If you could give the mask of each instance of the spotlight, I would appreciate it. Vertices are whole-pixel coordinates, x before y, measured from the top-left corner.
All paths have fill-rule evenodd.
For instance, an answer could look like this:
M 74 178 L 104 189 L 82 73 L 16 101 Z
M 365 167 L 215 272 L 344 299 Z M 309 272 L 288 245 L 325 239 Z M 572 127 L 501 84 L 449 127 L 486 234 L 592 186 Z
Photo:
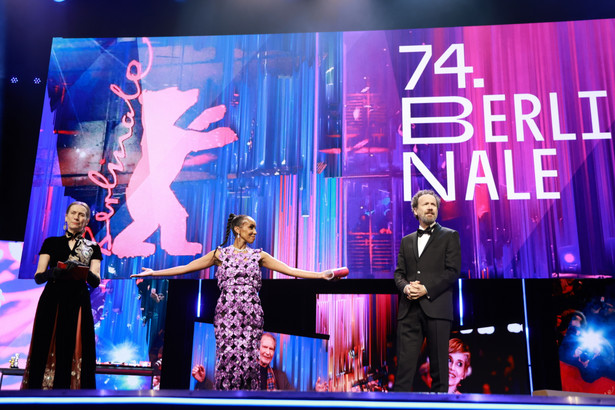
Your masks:
M 601 332 L 595 331 L 590 329 L 586 331 L 581 332 L 579 339 L 579 344 L 581 349 L 600 352 L 604 343 L 604 339 Z
M 42 82 L 40 78 L 39 77 L 35 77 L 33 80 L 34 84 L 40 84 Z
M 490 327 L 486 327 L 478 328 L 477 330 L 479 334 L 493 334 L 495 330 L 494 326 L 488 326 Z
M 10 82 L 13 84 L 15 84 L 19 81 L 17 77 L 15 76 L 14 76 L 10 78 Z
M 507 329 L 510 333 L 521 333 L 523 330 L 523 325 L 518 323 L 510 323 L 512 324 L 508 324 Z
M 108 352 L 110 358 L 111 363 L 129 363 L 134 360 L 137 353 L 137 347 L 130 342 L 124 342 L 120 344 L 115 346 Z

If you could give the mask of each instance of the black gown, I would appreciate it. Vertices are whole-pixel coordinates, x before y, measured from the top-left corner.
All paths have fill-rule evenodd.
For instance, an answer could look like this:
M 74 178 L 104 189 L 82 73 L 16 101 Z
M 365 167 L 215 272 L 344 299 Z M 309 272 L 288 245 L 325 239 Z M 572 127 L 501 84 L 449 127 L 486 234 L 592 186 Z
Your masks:
M 29 353 L 22 383 L 22 389 L 95 389 L 96 352 L 94 326 L 88 287 L 84 280 L 65 279 L 59 278 L 48 281 L 40 298 L 35 316 Z M 39 253 L 50 255 L 49 267 L 55 267 L 59 261 L 75 260 L 89 266 L 91 259 L 102 259 L 100 247 L 93 242 L 79 238 L 71 252 L 67 236 L 46 238 Z

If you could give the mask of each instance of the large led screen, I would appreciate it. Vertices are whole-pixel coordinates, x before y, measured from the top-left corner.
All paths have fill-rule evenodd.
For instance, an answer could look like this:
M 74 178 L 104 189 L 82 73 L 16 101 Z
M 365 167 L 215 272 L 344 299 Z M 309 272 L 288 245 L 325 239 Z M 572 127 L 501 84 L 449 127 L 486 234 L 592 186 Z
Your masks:
M 279 372 L 283 372 L 287 379 L 283 388 L 279 387 L 275 390 L 318 391 L 325 391 L 324 386 L 329 387 L 327 369 L 328 365 L 327 344 L 327 337 L 310 337 L 277 333 L 264 332 L 275 341 L 273 351 L 267 356 L 270 361 L 269 366 Z M 216 352 L 214 327 L 211 323 L 195 322 L 192 353 L 190 390 L 214 390 Z M 196 366 L 201 367 L 201 375 L 197 374 Z M 259 361 L 262 353 L 259 348 Z M 322 383 L 323 387 L 315 388 Z
M 559 354 L 560 376 L 563 391 L 615 395 L 615 322 L 615 284 L 612 280 L 604 281 L 582 281 L 569 279 L 559 281 L 553 290 L 552 301 L 553 309 L 556 313 L 555 321 L 557 325 L 556 341 Z
M 615 20 L 534 24 L 383 31 L 142 38 L 55 38 L 53 42 L 22 266 L 21 277 L 31 277 L 43 238 L 61 233 L 64 211 L 72 199 L 86 201 L 94 210 L 89 232 L 104 249 L 103 277 L 123 279 L 145 267 L 160 268 L 188 262 L 222 243 L 228 213 L 246 213 L 256 218 L 258 235 L 254 245 L 293 266 L 318 270 L 344 265 L 350 267 L 350 278 L 391 278 L 401 238 L 417 228 L 409 200 L 422 188 L 434 189 L 443 199 L 439 219 L 442 224 L 459 231 L 462 245 L 462 278 L 612 277 L 615 265 L 614 158 L 612 137 L 615 85 Z M 213 278 L 213 270 L 191 274 L 185 277 Z M 279 277 L 266 271 L 265 278 Z

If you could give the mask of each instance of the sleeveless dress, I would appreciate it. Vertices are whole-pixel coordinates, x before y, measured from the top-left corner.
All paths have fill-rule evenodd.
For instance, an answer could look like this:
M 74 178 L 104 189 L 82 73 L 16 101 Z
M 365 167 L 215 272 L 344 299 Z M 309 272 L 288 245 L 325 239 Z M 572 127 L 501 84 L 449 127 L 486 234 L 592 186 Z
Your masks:
M 260 386 L 260 374 L 258 364 L 260 341 L 263 331 L 263 313 L 258 293 L 261 287 L 262 280 L 259 262 L 261 258 L 261 249 L 246 248 L 247 252 L 237 252 L 233 246 L 219 249 L 219 254 L 218 258 L 221 262 L 216 271 L 216 276 L 221 293 L 215 309 L 214 326 L 216 345 L 215 388 L 219 390 L 258 390 Z

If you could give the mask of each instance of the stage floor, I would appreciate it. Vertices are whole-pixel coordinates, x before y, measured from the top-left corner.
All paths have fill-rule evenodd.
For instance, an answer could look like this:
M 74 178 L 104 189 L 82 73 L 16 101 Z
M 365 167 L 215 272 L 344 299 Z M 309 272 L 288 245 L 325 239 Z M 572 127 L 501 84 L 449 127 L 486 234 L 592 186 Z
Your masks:
M 615 408 L 615 396 L 591 395 L 587 394 L 547 391 L 536 392 L 533 396 L 527 395 L 494 395 L 466 394 L 460 395 L 417 393 L 325 393 L 303 392 L 239 392 L 165 390 L 115 391 L 106 390 L 74 391 L 60 390 L 62 391 L 0 391 L 0 406 L 3 410 L 13 408 L 19 409 L 36 408 L 85 408 L 114 406 L 114 410 L 128 409 L 175 408 L 179 406 L 183 409 L 206 406 L 211 408 L 232 409 L 236 408 L 271 409 L 309 408 L 354 409 L 419 409 L 544 410 L 566 409 L 573 405 L 577 409 L 598 409 Z

